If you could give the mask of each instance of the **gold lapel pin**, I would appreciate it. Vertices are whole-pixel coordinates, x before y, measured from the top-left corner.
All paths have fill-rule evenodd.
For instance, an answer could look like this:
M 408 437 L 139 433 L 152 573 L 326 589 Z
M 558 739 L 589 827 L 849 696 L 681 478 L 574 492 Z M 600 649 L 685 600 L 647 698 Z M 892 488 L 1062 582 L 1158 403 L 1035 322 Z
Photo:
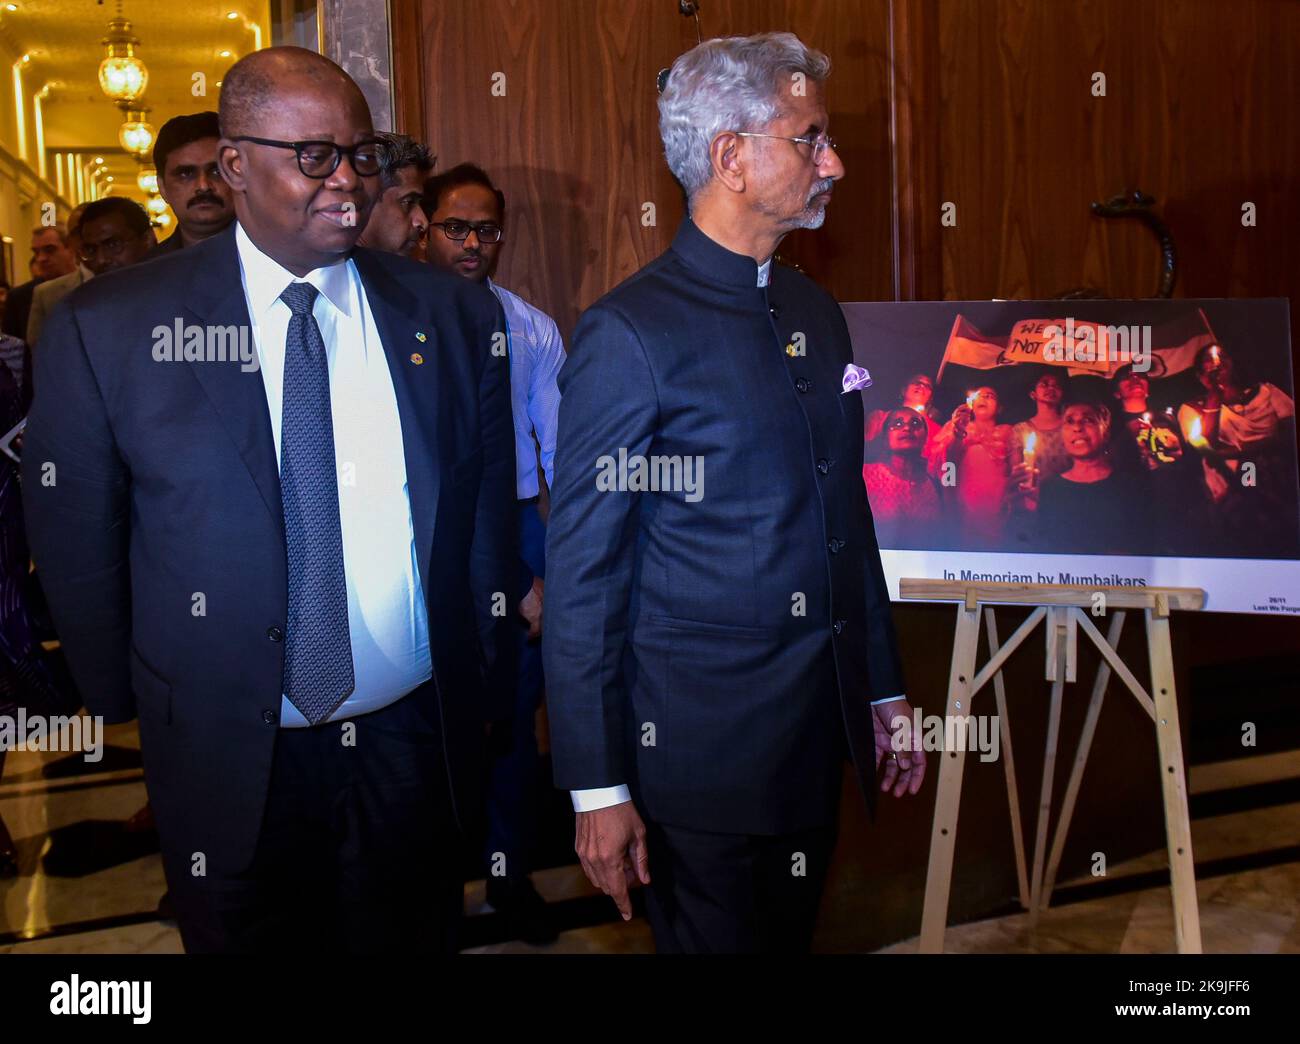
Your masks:
M 422 365 L 424 361 L 423 356 L 417 352 L 411 354 L 409 358 L 412 363 L 416 365 Z
M 791 357 L 795 357 L 797 353 L 795 347 L 792 343 L 785 346 L 785 353 Z
M 415 333 L 416 338 L 419 342 L 423 343 L 428 339 L 425 333 L 421 331 Z

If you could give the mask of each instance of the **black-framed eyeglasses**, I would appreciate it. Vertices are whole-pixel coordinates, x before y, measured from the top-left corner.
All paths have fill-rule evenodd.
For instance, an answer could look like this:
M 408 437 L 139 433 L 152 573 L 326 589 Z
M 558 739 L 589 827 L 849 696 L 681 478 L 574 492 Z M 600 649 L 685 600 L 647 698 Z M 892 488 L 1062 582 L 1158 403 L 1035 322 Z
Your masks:
M 453 219 L 440 222 L 431 222 L 431 225 L 439 227 L 448 239 L 459 242 L 467 239 L 472 230 L 480 243 L 491 244 L 500 241 L 503 235 L 503 229 L 494 222 L 469 222 Z
M 767 138 L 790 141 L 799 144 L 806 144 L 812 148 L 811 158 L 814 166 L 819 166 L 824 158 L 827 148 L 833 149 L 837 147 L 835 139 L 825 135 L 814 138 L 805 136 L 797 137 L 785 136 L 754 132 L 735 132 L 737 136 L 746 137 Z
M 321 179 L 327 178 L 338 168 L 343 156 L 347 156 L 356 174 L 361 177 L 370 177 L 378 174 L 380 170 L 379 141 L 365 141 L 352 146 L 342 146 L 330 141 L 312 140 L 290 142 L 251 136 L 238 136 L 228 140 L 250 142 L 266 146 L 294 150 L 301 173 L 310 178 Z

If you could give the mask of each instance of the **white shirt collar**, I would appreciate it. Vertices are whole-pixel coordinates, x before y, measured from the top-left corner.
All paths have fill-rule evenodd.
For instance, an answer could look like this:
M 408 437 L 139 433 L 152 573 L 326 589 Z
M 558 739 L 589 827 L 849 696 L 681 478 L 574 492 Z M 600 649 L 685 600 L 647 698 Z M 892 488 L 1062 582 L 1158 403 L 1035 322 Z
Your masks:
M 256 246 L 238 222 L 236 228 L 237 250 L 242 269 L 251 312 L 254 319 L 266 313 L 279 299 L 284 290 L 292 281 L 310 282 L 339 312 L 350 316 L 350 259 L 312 270 L 300 279 Z
M 762 264 L 758 266 L 757 275 L 757 286 L 762 287 L 767 286 L 769 282 L 772 259 L 770 258 Z

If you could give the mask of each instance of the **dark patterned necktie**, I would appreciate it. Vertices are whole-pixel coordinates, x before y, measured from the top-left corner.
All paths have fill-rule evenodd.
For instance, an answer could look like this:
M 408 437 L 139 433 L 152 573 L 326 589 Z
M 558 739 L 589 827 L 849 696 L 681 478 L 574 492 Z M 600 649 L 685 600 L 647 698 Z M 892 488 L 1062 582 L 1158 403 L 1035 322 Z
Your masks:
M 351 648 L 327 357 L 322 335 L 311 310 L 318 291 L 308 283 L 291 283 L 279 297 L 292 311 L 287 333 L 283 377 L 280 477 L 288 564 L 288 611 L 283 686 L 285 695 L 313 726 L 325 720 L 354 691 L 355 679 Z

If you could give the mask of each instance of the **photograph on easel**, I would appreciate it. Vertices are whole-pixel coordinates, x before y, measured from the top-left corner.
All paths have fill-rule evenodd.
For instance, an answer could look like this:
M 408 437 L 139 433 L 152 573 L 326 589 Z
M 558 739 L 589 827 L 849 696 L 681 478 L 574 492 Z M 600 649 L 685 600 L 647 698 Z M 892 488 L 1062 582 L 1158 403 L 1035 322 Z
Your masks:
M 891 588 L 902 575 L 964 580 L 1145 586 L 1197 582 L 1218 611 L 1300 613 L 1300 493 L 1288 303 L 1272 300 L 1186 300 L 858 303 L 844 305 L 857 363 L 871 372 L 871 385 L 862 390 L 865 419 L 863 476 Z

